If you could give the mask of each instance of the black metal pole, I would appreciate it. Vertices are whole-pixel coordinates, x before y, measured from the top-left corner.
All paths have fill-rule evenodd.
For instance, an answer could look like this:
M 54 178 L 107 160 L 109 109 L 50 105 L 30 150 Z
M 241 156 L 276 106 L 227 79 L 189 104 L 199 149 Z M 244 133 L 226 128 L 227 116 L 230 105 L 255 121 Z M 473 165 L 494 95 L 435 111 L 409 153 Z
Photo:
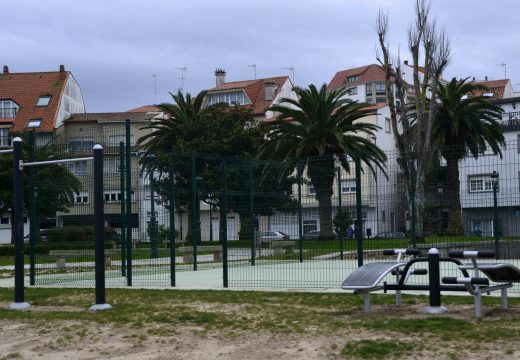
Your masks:
M 302 176 L 303 168 L 302 163 L 298 160 L 297 167 L 297 175 L 298 197 L 298 222 L 299 244 L 299 262 L 302 263 L 303 261 L 303 232 L 302 209 L 302 193 L 301 189 L 302 183 Z
M 361 161 L 359 151 L 355 155 L 355 164 L 356 186 L 356 213 L 357 219 L 355 228 L 356 232 L 357 243 L 357 247 L 358 267 L 363 266 L 363 258 L 362 223 L 362 208 L 361 185 Z
M 35 170 L 32 166 L 29 169 L 29 213 L 30 231 L 29 235 L 30 253 L 30 285 L 35 285 L 35 263 L 36 257 L 35 252 L 36 234 L 39 227 L 39 222 L 36 215 L 36 203 L 35 186 L 36 188 L 35 179 Z M 29 162 L 35 161 L 35 132 L 31 131 L 29 134 Z
M 223 250 L 223 287 L 226 288 L 228 287 L 228 264 L 227 231 L 227 191 L 226 162 L 224 159 L 221 163 L 221 186 L 220 225 L 220 239 L 222 244 Z
M 126 234 L 127 266 L 127 285 L 132 287 L 132 204 L 131 195 L 132 190 L 131 167 L 131 143 L 130 124 L 130 120 L 126 118 L 125 123 L 125 132 L 126 150 L 125 157 L 126 185 L 126 223 Z
M 493 225 L 493 229 L 495 244 L 495 255 L 496 259 L 500 259 L 499 246 L 499 229 L 498 208 L 497 191 L 498 183 L 498 179 L 493 179 L 493 185 L 492 183 L 493 193 L 494 214 Z
M 15 250 L 15 295 L 14 299 L 16 303 L 20 304 L 24 303 L 24 257 L 23 224 L 24 192 L 23 194 L 23 173 L 20 167 L 20 162 L 23 158 L 23 146 L 21 138 L 18 137 L 13 140 L 13 184 L 14 188 L 13 203 L 13 230 Z
M 338 217 L 339 223 L 338 230 L 338 234 L 340 249 L 340 259 L 343 260 L 344 258 L 344 234 L 343 228 L 344 230 L 344 216 L 342 208 L 342 198 L 341 193 L 342 189 L 341 178 L 341 170 L 339 166 L 337 169 L 337 178 L 338 184 L 337 188 L 338 194 L 338 212 L 339 216 Z
M 125 144 L 122 140 L 119 145 L 119 150 L 120 158 L 119 156 L 120 164 L 120 169 L 119 167 L 120 175 L 120 199 L 121 213 L 120 220 L 121 224 L 120 228 L 121 232 L 120 236 L 121 256 L 121 272 L 122 276 L 126 276 L 126 225 L 125 198 Z
M 95 226 L 95 282 L 96 286 L 95 295 L 96 304 L 105 304 L 105 264 L 104 241 L 104 209 L 103 186 L 103 147 L 97 143 L 93 148 L 94 156 L 94 204 Z
M 176 239 L 175 216 L 175 189 L 174 172 L 171 168 L 169 176 L 169 202 L 170 230 L 169 234 L 170 248 L 170 271 L 171 285 L 172 287 L 176 286 L 176 274 L 175 270 L 176 260 L 175 258 L 176 254 Z
M 429 270 L 428 272 L 429 276 L 430 294 L 430 307 L 440 307 L 441 305 L 440 277 L 439 260 L 439 251 L 435 248 L 431 248 L 428 252 L 428 266 Z
M 198 195 L 197 197 L 198 188 L 197 190 L 196 169 L 196 159 L 195 154 L 196 153 L 192 152 L 191 157 L 191 165 L 192 195 L 192 200 L 191 198 L 192 206 L 192 223 L 191 225 L 192 229 L 191 233 L 193 261 L 193 270 L 196 271 L 197 269 L 197 240 L 198 242 L 197 235 L 197 207 L 198 209 L 197 203 Z

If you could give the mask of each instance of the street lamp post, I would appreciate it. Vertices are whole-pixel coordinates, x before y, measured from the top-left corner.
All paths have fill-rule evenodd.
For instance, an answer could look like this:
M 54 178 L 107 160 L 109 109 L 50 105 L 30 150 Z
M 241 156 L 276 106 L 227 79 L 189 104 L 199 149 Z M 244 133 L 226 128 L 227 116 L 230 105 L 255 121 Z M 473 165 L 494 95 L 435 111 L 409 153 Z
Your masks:
M 493 171 L 491 178 L 493 194 L 494 217 L 493 224 L 493 230 L 495 242 L 495 255 L 498 260 L 499 257 L 499 240 L 498 207 L 497 195 L 498 187 L 498 180 L 499 176 L 497 172 Z
M 442 234 L 442 202 L 443 186 L 442 184 L 438 184 L 437 189 L 439 196 L 439 214 L 438 227 L 438 231 L 439 235 Z

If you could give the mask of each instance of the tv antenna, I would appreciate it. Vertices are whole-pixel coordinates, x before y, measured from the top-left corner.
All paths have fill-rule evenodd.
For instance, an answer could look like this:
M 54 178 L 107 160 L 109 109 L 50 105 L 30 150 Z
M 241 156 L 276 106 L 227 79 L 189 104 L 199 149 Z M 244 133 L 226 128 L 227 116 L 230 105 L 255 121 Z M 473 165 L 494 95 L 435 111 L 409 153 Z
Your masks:
M 181 80 L 181 87 L 179 89 L 180 92 L 183 92 L 184 85 L 184 81 L 185 77 L 184 74 L 186 70 L 187 72 L 187 68 L 186 66 L 182 66 L 184 67 L 175 68 L 175 70 L 179 70 L 181 73 L 181 77 L 179 78 L 177 78 Z
M 158 104 L 157 103 L 157 75 L 155 72 L 154 74 L 152 74 L 153 79 L 154 77 L 154 105 Z
M 254 78 L 256 81 L 257 75 L 256 68 L 256 64 L 253 64 L 248 66 L 254 69 Z
M 507 79 L 507 67 L 506 63 L 502 63 L 497 65 L 498 66 L 502 66 L 504 69 L 504 79 Z
M 295 85 L 294 78 L 294 74 L 295 70 L 294 67 L 284 67 L 281 69 L 285 70 L 289 70 L 291 72 L 292 76 L 292 83 L 294 87 Z

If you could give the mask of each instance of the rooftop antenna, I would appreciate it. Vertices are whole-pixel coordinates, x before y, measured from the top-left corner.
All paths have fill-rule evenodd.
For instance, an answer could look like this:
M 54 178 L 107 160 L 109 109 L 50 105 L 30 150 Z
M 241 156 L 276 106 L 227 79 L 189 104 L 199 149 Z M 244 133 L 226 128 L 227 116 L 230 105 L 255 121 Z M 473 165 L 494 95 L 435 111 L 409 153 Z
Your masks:
M 155 73 L 153 74 L 152 75 L 154 79 L 154 105 L 158 104 L 157 103 L 157 74 Z
M 497 65 L 498 66 L 502 66 L 504 69 L 504 79 L 507 79 L 507 67 L 506 63 L 502 63 Z
M 248 66 L 254 69 L 254 78 L 256 81 L 257 75 L 256 68 L 256 64 L 253 64 Z
M 179 89 L 180 92 L 183 92 L 184 85 L 184 81 L 185 77 L 184 74 L 186 70 L 187 72 L 187 68 L 186 66 L 182 66 L 184 67 L 176 68 L 174 69 L 177 70 L 181 71 L 181 77 L 177 79 L 181 79 L 181 87 Z
M 291 71 L 292 77 L 292 82 L 293 86 L 295 86 L 294 77 L 294 69 L 295 71 L 294 67 L 285 67 L 281 68 L 284 70 L 288 70 Z

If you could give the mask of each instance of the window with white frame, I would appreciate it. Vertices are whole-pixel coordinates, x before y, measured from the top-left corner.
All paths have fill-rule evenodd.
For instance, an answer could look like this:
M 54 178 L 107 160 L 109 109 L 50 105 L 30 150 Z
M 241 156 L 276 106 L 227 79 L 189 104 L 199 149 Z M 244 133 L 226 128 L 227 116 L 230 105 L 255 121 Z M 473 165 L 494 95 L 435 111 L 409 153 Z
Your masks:
M 42 96 L 38 99 L 36 107 L 44 107 L 48 106 L 49 103 L 51 99 L 51 96 Z
M 346 80 L 347 80 L 348 83 L 353 82 L 355 82 L 359 80 L 360 79 L 360 75 L 356 75 L 352 76 L 348 76 Z
M 119 146 L 120 144 L 120 142 L 122 142 L 126 144 L 126 135 L 109 135 L 108 138 L 108 146 Z M 131 146 L 135 145 L 134 136 L 135 135 L 130 135 L 130 144 Z
M 384 82 L 376 82 L 375 85 L 376 95 L 386 95 L 386 83 Z
M 370 83 L 366 83 L 365 85 L 366 95 L 368 96 L 372 95 L 372 84 Z
M 390 118 L 385 118 L 385 132 L 390 133 L 391 133 L 391 125 Z
M 66 167 L 68 168 L 70 172 L 76 175 L 82 174 L 86 174 L 87 172 L 87 161 L 74 161 L 76 162 L 66 163 Z
M 211 105 L 219 103 L 237 104 L 243 105 L 244 104 L 249 104 L 251 103 L 244 91 L 240 90 L 241 91 L 236 91 L 216 93 L 210 94 L 208 96 L 208 105 Z
M 313 184 L 309 184 L 308 186 L 308 190 L 310 195 L 316 195 L 316 191 Z
M 469 187 L 469 193 L 489 192 L 493 192 L 493 180 L 490 174 L 485 174 L 481 175 L 471 175 L 468 177 Z M 498 182 L 497 184 L 497 192 L 498 190 Z
M 9 136 L 9 132 L 7 128 L 2 128 L 4 129 L 0 129 L 0 147 L 5 147 L 10 145 Z
M 19 107 L 16 103 L 11 100 L 0 100 L 0 118 L 13 118 L 17 115 L 16 114 L 19 109 Z
M 104 168 L 104 174 L 119 174 L 120 172 L 120 161 L 119 157 L 110 156 L 106 156 L 104 160 L 104 165 L 103 170 Z
M 74 197 L 74 203 L 79 204 L 85 204 L 89 203 L 89 195 L 88 191 L 81 191 L 77 193 L 76 193 Z
M 30 120 L 27 126 L 27 128 L 36 128 L 40 127 L 42 119 L 33 119 L 31 120 Z
M 355 179 L 350 179 L 346 180 L 341 180 L 341 192 L 344 193 L 355 193 L 356 191 L 356 183 Z
M 105 190 L 104 193 L 104 198 L 105 202 L 109 203 L 116 202 L 120 202 L 122 199 L 121 191 L 112 189 L 113 190 Z M 131 198 L 132 202 L 135 202 L 134 193 L 133 189 L 131 192 Z
M 69 150 L 76 151 L 88 151 L 92 150 L 95 143 L 93 139 L 83 138 L 70 138 L 68 144 Z
M 358 88 L 356 87 L 352 87 L 348 89 L 348 94 L 351 95 L 356 95 L 358 92 Z

